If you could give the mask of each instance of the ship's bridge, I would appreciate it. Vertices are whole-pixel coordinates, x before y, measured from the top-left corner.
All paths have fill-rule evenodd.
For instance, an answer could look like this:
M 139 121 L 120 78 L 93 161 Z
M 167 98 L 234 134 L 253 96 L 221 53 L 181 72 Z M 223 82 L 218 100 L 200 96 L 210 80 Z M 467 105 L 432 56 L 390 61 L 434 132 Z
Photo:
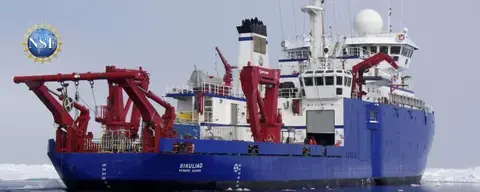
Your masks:
M 406 33 L 387 33 L 383 34 L 379 34 L 371 36 L 346 38 L 345 45 L 342 51 L 342 55 L 354 56 L 359 56 L 362 60 L 368 58 L 379 52 L 382 52 L 386 54 L 390 55 L 400 68 L 400 70 L 409 68 L 409 63 L 413 55 L 414 51 L 418 49 L 413 42 L 406 37 Z M 383 65 L 384 67 L 379 68 L 390 68 L 390 65 Z
M 352 74 L 350 71 L 339 69 L 328 69 L 326 70 L 310 70 L 306 71 L 299 76 L 300 80 L 300 84 L 303 96 L 308 99 L 325 98 L 350 97 L 351 93 L 352 79 Z
M 408 29 L 404 28 L 399 32 L 393 32 L 392 27 L 387 31 L 383 31 L 383 20 L 379 13 L 370 9 L 365 9 L 358 13 L 353 24 L 356 32 L 353 36 L 345 38 L 343 45 L 342 55 L 353 56 L 357 56 L 361 59 L 365 59 L 370 57 L 379 52 L 382 52 L 391 56 L 398 66 L 400 71 L 408 69 L 412 57 L 415 50 L 419 50 L 417 46 L 408 35 Z M 390 65 L 383 63 L 377 67 L 381 69 L 391 69 Z M 351 61 L 346 63 L 347 69 L 359 61 Z

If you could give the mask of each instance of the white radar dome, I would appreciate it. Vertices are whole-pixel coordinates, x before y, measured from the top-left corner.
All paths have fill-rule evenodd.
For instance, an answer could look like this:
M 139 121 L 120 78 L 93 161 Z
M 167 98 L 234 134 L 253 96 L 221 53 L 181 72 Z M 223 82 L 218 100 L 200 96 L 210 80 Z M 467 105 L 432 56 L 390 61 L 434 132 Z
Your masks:
M 354 27 L 356 32 L 361 35 L 378 34 L 382 32 L 383 26 L 383 20 L 380 14 L 377 12 L 371 9 L 364 9 L 359 12 L 356 16 L 354 23 Z

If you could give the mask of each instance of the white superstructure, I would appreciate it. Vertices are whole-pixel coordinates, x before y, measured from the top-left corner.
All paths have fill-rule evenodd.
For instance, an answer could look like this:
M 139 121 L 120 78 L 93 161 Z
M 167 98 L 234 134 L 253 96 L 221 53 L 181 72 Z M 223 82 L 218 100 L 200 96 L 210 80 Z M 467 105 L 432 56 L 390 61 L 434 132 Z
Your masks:
M 284 124 L 283 142 L 289 137 L 296 142 L 303 142 L 308 134 L 324 138 L 332 138 L 338 146 L 342 146 L 343 137 L 344 113 L 343 98 L 352 98 L 352 67 L 379 52 L 389 54 L 400 68 L 395 69 L 385 61 L 363 73 L 364 81 L 363 90 L 365 94 L 362 99 L 369 102 L 394 104 L 417 109 L 429 110 L 423 101 L 415 97 L 414 92 L 409 89 L 409 81 L 411 77 L 406 75 L 405 71 L 409 69 L 413 52 L 419 49 L 409 37 L 406 28 L 398 32 L 393 32 L 389 29 L 385 30 L 383 26 L 383 19 L 376 11 L 369 9 L 362 10 L 356 16 L 353 23 L 356 33 L 337 40 L 326 38 L 324 30 L 324 9 L 323 0 L 312 0 L 310 4 L 300 9 L 309 16 L 310 28 L 300 43 L 291 43 L 298 45 L 293 46 L 286 40 L 281 43 L 284 56 L 277 61 L 282 74 L 279 96 L 279 104 L 278 108 L 281 112 Z M 167 96 L 177 98 L 177 118 L 179 124 L 189 123 L 200 127 L 200 138 L 204 139 L 209 138 L 229 140 L 241 140 L 252 141 L 251 133 L 246 120 L 247 115 L 245 99 L 241 93 L 238 77 L 234 87 L 227 87 L 221 84 L 223 80 L 207 76 L 203 71 L 194 70 L 188 86 L 178 87 L 169 90 Z M 237 27 L 239 34 L 239 46 L 237 64 L 239 70 L 250 61 L 254 65 L 269 67 L 266 26 L 256 18 L 249 20 L 244 20 L 241 26 Z M 200 87 L 204 92 L 201 96 L 197 93 Z

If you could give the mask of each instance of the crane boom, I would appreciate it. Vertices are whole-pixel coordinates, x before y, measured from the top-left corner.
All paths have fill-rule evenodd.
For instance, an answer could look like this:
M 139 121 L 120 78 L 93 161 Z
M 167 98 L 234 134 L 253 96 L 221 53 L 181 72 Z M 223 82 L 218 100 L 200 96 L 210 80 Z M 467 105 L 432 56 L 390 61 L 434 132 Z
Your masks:
M 250 62 L 243 68 L 240 74 L 240 78 L 243 92 L 246 98 L 248 114 L 249 114 L 249 121 L 251 128 L 252 135 L 255 141 L 270 142 L 281 142 L 280 131 L 282 124 L 281 114 L 277 111 L 278 99 L 278 94 L 280 73 L 280 69 L 270 69 L 257 66 L 251 66 Z M 259 85 L 266 85 L 265 93 L 265 97 L 261 99 L 261 95 L 258 89 Z
M 223 79 L 225 85 L 227 86 L 231 86 L 231 82 L 233 81 L 233 76 L 232 69 L 238 68 L 235 66 L 231 66 L 225 58 L 218 47 L 217 47 L 215 48 L 223 64 L 225 69 L 225 73 Z
M 159 149 L 159 138 L 166 137 L 171 138 L 176 136 L 173 126 L 175 118 L 175 112 L 174 107 L 155 95 L 150 91 L 148 91 L 149 79 L 148 73 L 141 68 L 137 69 L 120 69 L 113 66 L 107 66 L 105 72 L 97 73 L 90 72 L 86 73 L 59 74 L 53 75 L 19 76 L 14 77 L 14 83 L 25 83 L 37 96 L 51 112 L 57 125 L 56 151 L 61 152 L 83 152 L 87 151 L 81 146 L 81 143 L 88 143 L 86 139 L 94 136 L 91 133 L 85 134 L 89 118 L 88 110 L 75 102 L 73 106 L 81 111 L 81 115 L 75 121 L 63 105 L 53 97 L 52 92 L 45 86 L 45 82 L 56 82 L 72 81 L 76 82 L 84 80 L 90 81 L 93 90 L 93 81 L 102 79 L 108 81 L 109 87 L 109 95 L 107 99 L 107 105 L 101 106 L 100 114 L 96 116 L 95 120 L 101 123 L 109 130 L 118 130 L 132 133 L 125 135 L 130 139 L 134 139 L 138 136 L 138 132 L 140 121 L 140 117 L 143 121 L 142 128 L 142 146 L 143 152 L 157 152 Z M 161 105 L 166 108 L 166 113 L 162 117 L 149 101 L 147 97 L 152 99 Z M 126 122 L 127 112 L 131 105 L 132 109 L 130 122 Z M 123 101 L 123 90 L 128 95 L 128 99 L 125 105 Z
M 380 52 L 368 58 L 357 64 L 352 67 L 353 82 L 352 87 L 352 98 L 356 98 L 361 99 L 364 94 L 362 90 L 362 85 L 364 84 L 363 75 L 363 74 L 366 70 L 371 68 L 379 64 L 383 61 L 385 61 L 389 63 L 393 68 L 398 69 L 399 67 L 393 59 L 388 55 L 382 52 Z

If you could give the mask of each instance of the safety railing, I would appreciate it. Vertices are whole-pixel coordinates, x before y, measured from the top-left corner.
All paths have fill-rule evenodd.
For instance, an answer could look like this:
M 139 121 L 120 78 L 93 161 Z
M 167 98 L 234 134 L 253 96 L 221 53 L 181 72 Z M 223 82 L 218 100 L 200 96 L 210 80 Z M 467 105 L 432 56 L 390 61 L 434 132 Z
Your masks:
M 301 89 L 297 88 L 282 88 L 280 89 L 279 90 L 279 97 L 284 98 L 301 98 Z
M 95 106 L 95 119 L 105 119 L 107 114 L 108 114 L 108 109 L 106 105 L 97 105 L 99 106 Z
M 307 49 L 295 49 L 297 50 L 292 50 L 282 51 L 286 58 L 291 59 L 302 59 L 309 58 L 309 50 Z
M 383 31 L 385 32 L 379 32 L 381 33 L 371 35 L 371 36 L 380 37 L 393 37 L 398 33 Z M 363 37 L 363 34 L 352 33 L 350 38 Z
M 298 65 L 299 69 L 299 73 L 302 73 L 310 68 L 309 64 L 305 63 L 302 63 Z
M 219 84 L 207 83 L 202 83 L 202 85 L 198 87 L 193 88 L 187 85 L 168 85 L 167 88 L 167 94 L 188 94 L 200 92 L 206 94 L 212 94 L 239 98 L 243 98 L 245 97 L 242 93 L 242 92 L 237 90 L 233 90 L 232 87 Z
M 142 145 L 139 139 L 133 140 L 128 137 L 129 132 L 125 130 L 109 130 L 111 131 L 106 131 L 100 139 L 87 139 L 85 142 L 85 152 L 94 152 L 115 153 L 133 153 L 142 151 Z
M 99 152 L 101 147 L 101 144 L 99 139 L 86 139 L 84 142 L 84 151 L 87 152 Z
M 400 106 L 405 107 L 409 107 L 417 109 L 424 110 L 428 112 L 431 112 L 432 110 L 431 106 L 426 104 L 424 101 L 419 99 L 405 96 L 396 94 L 389 94 L 388 100 L 386 97 L 380 97 L 378 100 L 379 103 L 383 103 Z
M 207 127 L 204 132 L 200 134 L 200 139 L 213 140 L 234 140 L 238 139 L 237 134 L 236 135 L 238 127 L 230 126 L 225 127 L 221 127 L 215 126 L 217 127 Z
M 397 104 L 410 106 L 423 109 L 425 106 L 425 102 L 419 99 L 414 98 L 401 95 L 395 94 L 389 94 L 390 100 L 392 103 Z
M 347 48 L 343 48 L 340 55 L 342 57 L 361 56 L 359 55 L 361 55 L 361 51 L 362 51 L 361 47 L 345 47 Z

